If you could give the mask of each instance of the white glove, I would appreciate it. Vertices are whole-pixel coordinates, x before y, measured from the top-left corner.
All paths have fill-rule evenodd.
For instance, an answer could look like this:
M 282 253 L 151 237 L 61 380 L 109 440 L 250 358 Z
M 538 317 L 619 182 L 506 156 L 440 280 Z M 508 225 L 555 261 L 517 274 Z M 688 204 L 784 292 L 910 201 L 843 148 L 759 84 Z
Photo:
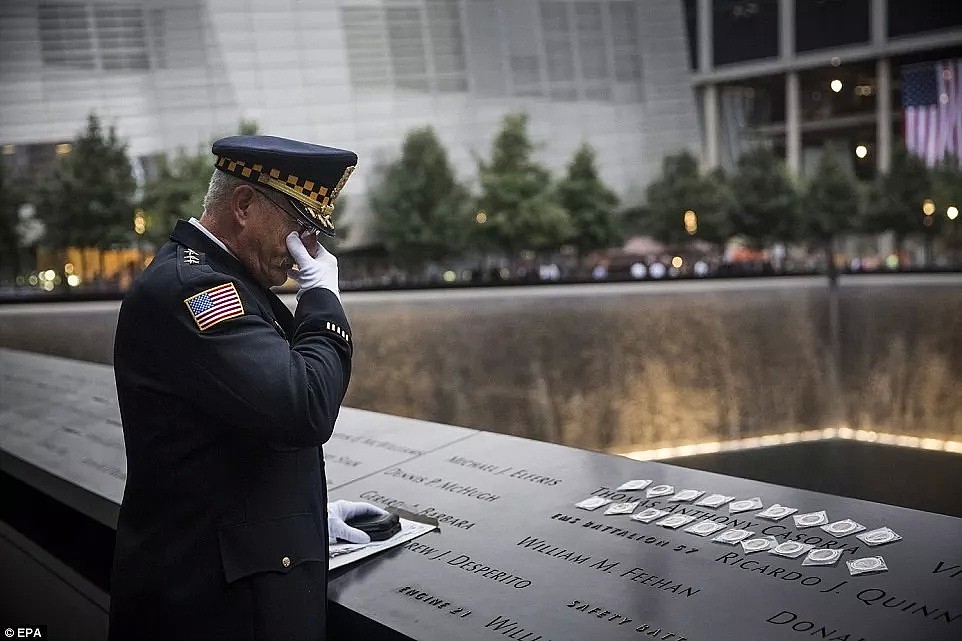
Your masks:
M 298 268 L 289 270 L 288 275 L 299 283 L 299 290 L 295 298 L 299 299 L 305 290 L 316 288 L 323 288 L 332 291 L 340 302 L 340 296 L 338 284 L 338 270 L 337 259 L 322 246 L 318 245 L 319 250 L 316 258 L 311 256 L 302 241 L 297 232 L 293 232 L 286 237 L 286 243 L 290 254 L 296 263 Z
M 329 543 L 334 543 L 337 538 L 352 543 L 362 544 L 371 542 L 368 534 L 356 528 L 347 525 L 345 521 L 361 516 L 376 515 L 387 515 L 386 511 L 369 503 L 338 500 L 328 504 L 327 508 L 328 516 L 328 523 Z

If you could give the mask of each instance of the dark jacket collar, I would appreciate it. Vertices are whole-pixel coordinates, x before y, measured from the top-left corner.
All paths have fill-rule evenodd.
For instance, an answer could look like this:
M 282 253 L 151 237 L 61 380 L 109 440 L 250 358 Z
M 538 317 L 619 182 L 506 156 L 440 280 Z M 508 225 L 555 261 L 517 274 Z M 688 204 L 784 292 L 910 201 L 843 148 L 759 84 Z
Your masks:
M 208 263 L 212 263 L 223 270 L 244 280 L 256 285 L 256 281 L 245 267 L 231 254 L 223 249 L 202 231 L 186 220 L 178 220 L 170 236 L 173 241 L 204 254 Z
M 231 254 L 223 249 L 202 231 L 186 220 L 178 220 L 170 236 L 171 240 L 205 255 L 206 262 L 217 269 L 240 279 L 245 283 L 272 318 L 278 322 L 288 337 L 292 336 L 293 316 L 285 304 L 270 290 L 260 285 L 247 268 Z

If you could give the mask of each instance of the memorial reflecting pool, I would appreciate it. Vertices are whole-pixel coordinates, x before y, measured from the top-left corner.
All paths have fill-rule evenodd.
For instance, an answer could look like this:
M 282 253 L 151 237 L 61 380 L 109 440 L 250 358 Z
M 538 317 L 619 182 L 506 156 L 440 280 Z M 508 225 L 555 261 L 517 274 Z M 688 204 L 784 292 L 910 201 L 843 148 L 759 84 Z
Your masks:
M 353 327 L 356 347 L 353 378 L 346 401 L 349 406 L 601 450 L 623 452 L 813 430 L 849 429 L 942 440 L 962 441 L 962 278 L 952 276 L 847 277 L 840 290 L 841 350 L 838 387 L 829 376 L 828 299 L 824 279 L 816 278 L 489 289 L 430 292 L 345 294 L 345 304 Z M 110 364 L 117 303 L 88 303 L 0 307 L 0 345 Z
M 849 278 L 841 289 L 841 357 L 838 388 L 829 381 L 828 294 L 823 279 L 685 283 L 540 290 L 536 295 L 430 296 L 356 298 L 348 304 L 358 346 L 348 404 L 373 410 L 518 435 L 594 449 L 626 451 L 792 432 L 844 428 L 941 439 L 962 440 L 962 278 L 912 278 L 904 279 Z

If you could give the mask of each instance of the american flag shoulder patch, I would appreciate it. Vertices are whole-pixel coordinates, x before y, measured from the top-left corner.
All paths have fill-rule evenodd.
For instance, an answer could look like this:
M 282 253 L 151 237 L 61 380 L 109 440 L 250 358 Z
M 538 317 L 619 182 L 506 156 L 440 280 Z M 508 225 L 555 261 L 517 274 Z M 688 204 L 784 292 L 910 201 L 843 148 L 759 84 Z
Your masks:
M 244 309 L 241 300 L 233 283 L 229 282 L 205 290 L 184 300 L 199 330 L 203 331 L 212 327 L 223 321 L 243 315 Z

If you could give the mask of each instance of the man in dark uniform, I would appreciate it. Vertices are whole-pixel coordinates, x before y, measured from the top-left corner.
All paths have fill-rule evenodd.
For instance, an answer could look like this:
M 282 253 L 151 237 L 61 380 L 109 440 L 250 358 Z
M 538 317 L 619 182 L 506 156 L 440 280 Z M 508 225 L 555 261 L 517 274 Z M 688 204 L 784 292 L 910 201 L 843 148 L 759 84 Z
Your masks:
M 118 523 L 112 578 L 110 637 L 113 641 L 209 639 L 324 639 L 329 537 L 366 543 L 367 535 L 344 524 L 350 517 L 383 510 L 367 504 L 338 501 L 328 506 L 321 445 L 330 438 L 350 378 L 353 338 L 338 292 L 336 259 L 317 243 L 316 231 L 333 235 L 332 204 L 358 161 L 352 152 L 265 136 L 236 136 L 215 142 L 216 166 L 200 220 L 179 221 L 167 243 L 124 298 L 117 327 L 114 364 L 127 453 L 128 475 Z M 294 315 L 269 288 L 284 283 L 289 275 L 300 284 Z

